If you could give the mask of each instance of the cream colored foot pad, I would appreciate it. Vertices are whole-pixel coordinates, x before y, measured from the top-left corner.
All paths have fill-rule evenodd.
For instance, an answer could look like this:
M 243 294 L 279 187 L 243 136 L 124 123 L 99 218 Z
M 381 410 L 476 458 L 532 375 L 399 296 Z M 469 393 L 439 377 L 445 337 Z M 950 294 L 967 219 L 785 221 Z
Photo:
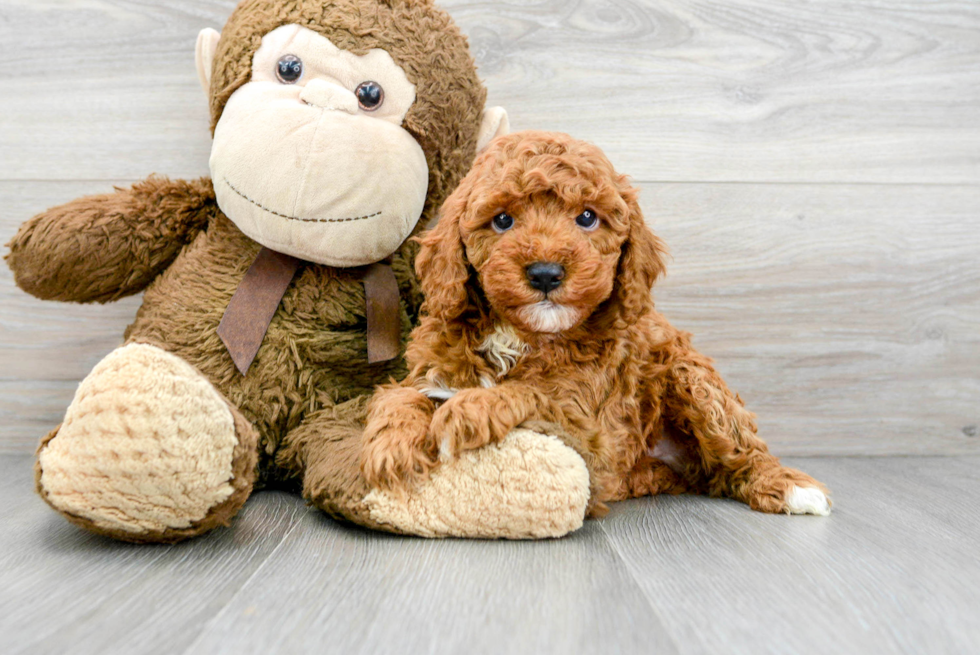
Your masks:
M 402 498 L 390 492 L 372 491 L 364 501 L 375 521 L 408 533 L 431 537 L 503 538 L 516 539 L 560 537 L 582 526 L 590 492 L 589 474 L 582 457 L 555 437 L 521 429 L 513 431 L 502 443 L 463 453 L 458 459 L 435 468 L 429 481 Z
M 231 411 L 209 381 L 179 357 L 149 345 L 131 344 L 110 353 L 80 385 L 58 434 L 40 453 L 41 486 L 50 503 L 60 510 L 91 520 L 99 527 L 136 533 L 187 527 L 206 516 L 209 510 L 231 496 L 232 459 L 237 440 Z

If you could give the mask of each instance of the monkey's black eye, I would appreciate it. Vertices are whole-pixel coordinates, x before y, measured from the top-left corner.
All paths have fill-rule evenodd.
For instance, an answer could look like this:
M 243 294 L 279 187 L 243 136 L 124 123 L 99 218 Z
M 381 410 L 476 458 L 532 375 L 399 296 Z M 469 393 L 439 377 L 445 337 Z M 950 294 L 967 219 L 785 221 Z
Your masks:
M 276 76 L 283 84 L 294 84 L 302 77 L 303 71 L 303 63 L 299 58 L 293 55 L 284 55 L 278 62 L 276 68 Z
M 585 230 L 590 231 L 596 229 L 599 224 L 599 220 L 597 214 L 591 210 L 587 209 L 576 218 L 576 224 Z
M 355 91 L 361 109 L 368 111 L 374 111 L 381 107 L 384 101 L 384 90 L 377 82 L 369 81 L 359 85 Z
M 496 232 L 501 233 L 506 232 L 514 226 L 514 218 L 505 213 L 501 213 L 493 217 L 492 224 L 493 228 Z

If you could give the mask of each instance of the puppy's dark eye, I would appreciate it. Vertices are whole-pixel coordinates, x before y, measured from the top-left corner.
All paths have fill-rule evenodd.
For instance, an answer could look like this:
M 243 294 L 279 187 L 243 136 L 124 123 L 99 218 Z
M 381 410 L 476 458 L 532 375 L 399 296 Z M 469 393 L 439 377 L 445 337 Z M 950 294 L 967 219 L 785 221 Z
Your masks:
M 283 84 L 294 84 L 302 77 L 303 71 L 303 63 L 299 58 L 293 55 L 284 55 L 278 62 L 276 68 L 276 76 Z
M 359 85 L 355 91 L 361 109 L 368 111 L 374 111 L 381 107 L 384 101 L 384 90 L 377 82 L 369 81 Z
M 506 232 L 514 226 L 514 218 L 505 213 L 500 213 L 493 218 L 492 225 L 495 231 L 499 233 Z
M 597 214 L 591 210 L 586 210 L 576 218 L 576 224 L 585 230 L 590 231 L 597 228 L 599 224 L 599 220 Z

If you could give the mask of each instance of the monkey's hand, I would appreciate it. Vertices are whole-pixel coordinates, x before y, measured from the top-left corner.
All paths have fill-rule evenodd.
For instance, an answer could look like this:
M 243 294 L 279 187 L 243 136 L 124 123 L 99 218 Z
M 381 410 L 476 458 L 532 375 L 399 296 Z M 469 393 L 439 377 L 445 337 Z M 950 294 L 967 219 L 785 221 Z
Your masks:
M 16 282 L 23 290 L 41 299 L 80 302 L 108 302 L 142 291 L 171 263 L 185 244 L 190 242 L 206 225 L 216 209 L 213 187 L 207 178 L 194 181 L 173 181 L 160 177 L 151 177 L 126 189 L 118 189 L 113 193 L 81 198 L 39 214 L 24 224 L 7 246 L 10 250 L 5 259 L 14 273 Z

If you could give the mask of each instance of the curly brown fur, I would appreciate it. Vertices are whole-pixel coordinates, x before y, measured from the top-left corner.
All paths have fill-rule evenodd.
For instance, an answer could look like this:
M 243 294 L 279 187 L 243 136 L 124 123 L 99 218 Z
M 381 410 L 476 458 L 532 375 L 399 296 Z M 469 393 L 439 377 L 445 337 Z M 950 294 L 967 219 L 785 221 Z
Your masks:
M 588 445 L 597 504 L 641 495 L 691 490 L 743 500 L 756 510 L 787 512 L 787 496 L 794 486 L 823 488 L 807 475 L 781 466 L 757 435 L 754 417 L 728 389 L 709 361 L 692 348 L 689 335 L 676 330 L 654 309 L 650 288 L 664 269 L 665 247 L 644 223 L 635 190 L 596 147 L 559 134 L 524 132 L 496 140 L 445 204 L 438 226 L 422 238 L 417 266 L 425 298 L 422 320 L 407 351 L 410 373 L 404 383 L 382 387 L 371 402 L 362 467 L 370 483 L 393 487 L 427 475 L 438 452 L 444 457 L 497 440 L 526 420 L 557 421 Z M 563 266 L 561 285 L 548 293 L 531 286 L 526 267 L 535 262 L 553 262 Z M 666 443 L 664 434 L 676 434 L 671 466 L 650 454 Z M 595 230 L 584 230 L 575 219 L 589 209 L 601 219 Z M 493 228 L 492 219 L 503 212 L 514 218 L 514 227 L 502 232 Z M 450 398 L 437 408 L 426 396 Z

